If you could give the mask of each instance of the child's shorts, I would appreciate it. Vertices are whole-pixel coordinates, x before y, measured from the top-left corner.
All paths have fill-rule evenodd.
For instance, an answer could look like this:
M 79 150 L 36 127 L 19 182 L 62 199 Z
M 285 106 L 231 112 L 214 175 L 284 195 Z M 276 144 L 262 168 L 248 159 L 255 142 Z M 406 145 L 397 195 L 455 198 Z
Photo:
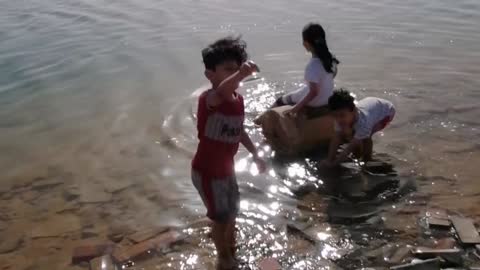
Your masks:
M 203 202 L 207 209 L 207 217 L 218 223 L 226 223 L 233 219 L 237 216 L 239 209 L 239 190 L 234 172 L 231 177 L 221 178 L 210 178 L 199 172 L 193 169 L 192 170 L 192 181 L 194 185 L 201 197 Z

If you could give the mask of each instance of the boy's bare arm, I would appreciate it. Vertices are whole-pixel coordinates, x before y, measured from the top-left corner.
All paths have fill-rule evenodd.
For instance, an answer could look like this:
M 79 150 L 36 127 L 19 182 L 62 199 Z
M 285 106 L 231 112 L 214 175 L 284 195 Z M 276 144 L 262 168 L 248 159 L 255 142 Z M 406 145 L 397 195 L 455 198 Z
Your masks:
M 361 144 L 362 141 L 357 139 L 353 139 L 343 151 L 335 158 L 334 163 L 335 164 L 339 164 L 344 161 L 346 161 L 348 157 L 359 144 Z
M 215 90 L 215 94 L 208 101 L 208 105 L 213 107 L 219 104 L 225 100 L 230 102 L 233 98 L 233 94 L 239 86 L 241 81 L 252 74 L 254 72 L 258 71 L 257 65 L 252 61 L 248 61 L 243 63 L 238 71 L 234 73 L 223 81 L 220 84 Z
M 243 146 L 253 155 L 253 160 L 256 164 L 260 173 L 264 172 L 266 169 L 266 165 L 264 161 L 258 156 L 258 153 L 256 148 L 251 140 L 249 135 L 248 134 L 245 130 L 242 130 L 241 139 L 240 141 Z
M 242 130 L 241 139 L 240 141 L 243 146 L 255 157 L 259 156 L 258 155 L 257 150 L 250 138 L 248 134 L 245 130 Z

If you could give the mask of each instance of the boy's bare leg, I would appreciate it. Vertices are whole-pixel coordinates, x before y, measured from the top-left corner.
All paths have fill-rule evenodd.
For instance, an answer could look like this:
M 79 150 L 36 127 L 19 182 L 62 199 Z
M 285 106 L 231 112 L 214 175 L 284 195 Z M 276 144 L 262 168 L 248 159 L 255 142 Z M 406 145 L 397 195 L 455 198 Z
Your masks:
M 218 264 L 221 268 L 225 268 L 225 265 L 232 264 L 233 259 L 231 256 L 228 244 L 229 241 L 226 236 L 227 236 L 227 231 L 228 223 L 224 224 L 223 224 L 215 222 L 214 223 L 212 227 L 212 236 L 215 246 L 217 250 L 218 258 Z
M 228 242 L 228 248 L 233 259 L 235 257 L 236 247 L 235 234 L 235 230 L 236 220 L 234 217 L 227 225 L 226 234 L 226 238 Z
M 373 142 L 371 137 L 367 139 L 364 139 L 363 142 L 363 161 L 366 162 L 370 161 L 372 160 L 373 152 Z

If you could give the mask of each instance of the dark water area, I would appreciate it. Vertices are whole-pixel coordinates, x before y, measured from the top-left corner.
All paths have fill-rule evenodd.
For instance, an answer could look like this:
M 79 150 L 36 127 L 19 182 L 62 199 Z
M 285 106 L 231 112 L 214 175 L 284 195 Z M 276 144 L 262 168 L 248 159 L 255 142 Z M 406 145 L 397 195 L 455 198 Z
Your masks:
M 207 225 L 187 226 L 206 212 L 190 180 L 190 161 L 196 147 L 195 113 L 197 96 L 206 85 L 199 51 L 214 39 L 232 34 L 242 34 L 252 59 L 261 67 L 260 79 L 245 83 L 240 90 L 246 101 L 246 127 L 270 165 L 267 174 L 259 175 L 243 147 L 235 159 L 241 195 L 241 209 L 237 230 L 239 245 L 238 255 L 244 269 L 258 269 L 258 261 L 265 257 L 276 257 L 284 269 L 351 269 L 388 266 L 390 253 L 402 246 L 432 246 L 432 241 L 452 235 L 427 229 L 422 218 L 443 209 L 452 214 L 461 214 L 479 222 L 480 126 L 479 88 L 480 60 L 480 2 L 473 0 L 448 1 L 386 0 L 369 3 L 357 0 L 327 1 L 177 1 L 56 1 L 21 0 L 0 2 L 0 240 L 0 269 L 86 269 L 80 265 L 71 265 L 72 250 L 86 241 L 106 241 L 113 232 L 126 236 L 134 232 L 161 226 L 182 227 L 187 239 L 149 259 L 135 262 L 131 269 L 212 269 L 216 260 Z M 252 121 L 281 94 L 302 84 L 303 70 L 308 58 L 301 44 L 301 29 L 308 21 L 318 21 L 326 28 L 328 44 L 341 62 L 335 84 L 353 91 L 359 97 L 374 96 L 391 100 L 397 107 L 396 118 L 390 127 L 374 138 L 377 158 L 389 165 L 379 171 L 363 171 L 354 163 L 332 173 L 317 169 L 318 154 L 292 160 L 282 160 L 265 144 L 260 131 Z

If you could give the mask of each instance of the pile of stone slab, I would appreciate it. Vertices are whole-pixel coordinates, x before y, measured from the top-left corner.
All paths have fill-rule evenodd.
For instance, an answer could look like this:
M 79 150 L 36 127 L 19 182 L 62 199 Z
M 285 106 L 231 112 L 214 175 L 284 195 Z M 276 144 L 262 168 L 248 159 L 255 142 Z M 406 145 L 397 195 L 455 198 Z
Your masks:
M 429 269 L 474 269 L 478 267 L 474 265 L 467 265 L 464 259 L 467 255 L 471 255 L 477 259 L 477 263 L 480 262 L 480 236 L 477 228 L 476 228 L 472 219 L 459 216 L 450 216 L 442 212 L 437 212 L 423 218 L 430 230 L 451 230 L 454 234 L 456 238 L 446 238 L 436 241 L 436 247 L 432 248 L 426 247 L 415 247 L 405 248 L 397 257 L 394 261 L 401 263 L 409 260 L 410 262 L 391 267 L 390 269 L 404 270 Z
M 183 235 L 180 230 L 172 228 L 160 228 L 156 229 L 150 229 L 138 232 L 127 236 L 127 241 L 122 242 L 122 244 L 104 243 L 89 244 L 76 247 L 73 251 L 72 260 L 72 264 L 88 263 L 91 270 L 109 270 L 122 269 L 134 265 L 134 262 L 140 260 L 150 257 L 156 253 L 161 252 L 167 248 L 183 239 Z

